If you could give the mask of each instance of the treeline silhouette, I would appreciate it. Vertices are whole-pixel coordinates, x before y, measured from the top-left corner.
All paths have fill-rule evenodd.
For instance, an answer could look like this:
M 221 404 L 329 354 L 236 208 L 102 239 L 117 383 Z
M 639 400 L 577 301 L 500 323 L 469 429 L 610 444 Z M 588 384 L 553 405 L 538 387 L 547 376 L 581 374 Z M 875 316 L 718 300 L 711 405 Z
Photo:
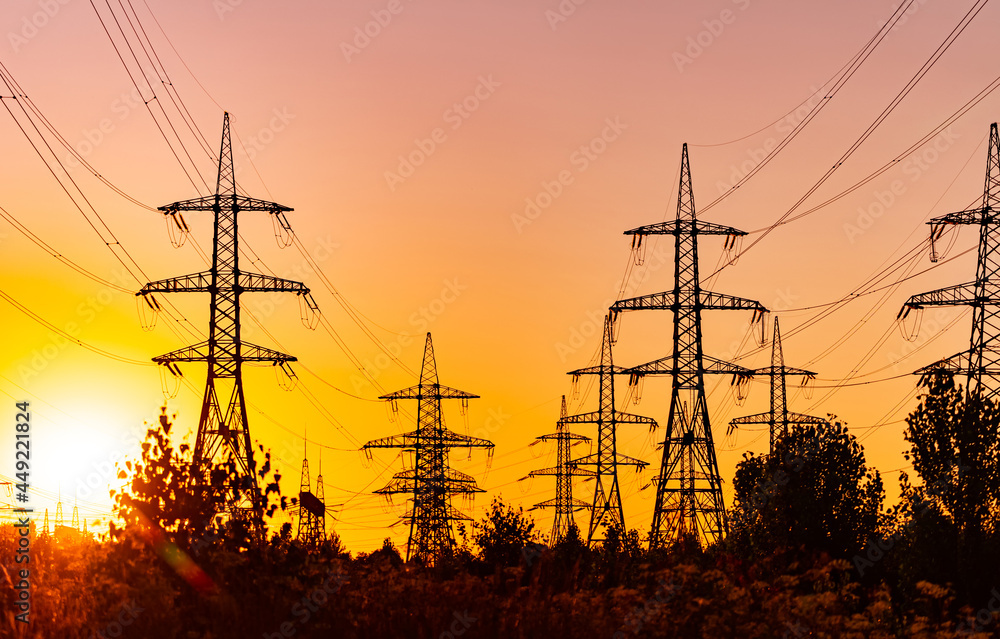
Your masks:
M 103 540 L 35 538 L 32 547 L 32 622 L 27 630 L 14 621 L 13 559 L 16 537 L 6 528 L 0 538 L 2 562 L 0 636 L 49 638 L 130 637 L 158 638 L 399 637 L 763 637 L 1000 637 L 1000 541 L 996 524 L 1000 502 L 1000 410 L 993 402 L 970 397 L 946 377 L 925 378 L 919 405 L 906 420 L 905 439 L 913 472 L 900 474 L 901 500 L 887 508 L 881 475 L 866 464 L 863 447 L 833 416 L 827 425 L 796 429 L 779 439 L 773 454 L 745 456 L 736 471 L 728 538 L 705 549 L 692 539 L 679 539 L 672 547 L 648 550 L 639 532 L 609 529 L 603 542 L 588 548 L 576 527 L 555 544 L 543 537 L 522 509 L 496 498 L 481 521 L 459 528 L 457 549 L 432 567 L 405 561 L 389 539 L 375 552 L 351 554 L 334 533 L 319 548 L 306 548 L 294 540 L 290 523 L 260 538 L 251 524 L 216 520 L 212 503 L 187 489 L 187 446 L 172 446 L 166 414 L 148 432 L 141 458 L 121 468 L 130 481 L 127 492 L 114 495 L 119 520 Z M 281 481 L 264 450 L 258 474 L 267 499 L 266 520 L 297 505 L 281 492 Z M 242 481 L 235 467 L 220 464 L 212 470 L 217 484 Z

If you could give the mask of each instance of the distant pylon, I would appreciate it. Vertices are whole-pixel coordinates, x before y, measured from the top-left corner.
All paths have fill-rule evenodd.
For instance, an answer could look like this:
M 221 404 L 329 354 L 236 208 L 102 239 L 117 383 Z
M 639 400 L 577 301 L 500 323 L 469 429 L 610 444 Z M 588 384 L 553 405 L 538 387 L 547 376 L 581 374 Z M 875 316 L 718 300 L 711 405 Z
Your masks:
M 63 516 L 63 509 L 61 499 L 61 490 L 58 499 L 56 507 L 55 520 L 55 530 L 57 531 L 62 528 L 64 523 Z
M 47 537 L 50 533 L 49 524 L 49 515 L 48 508 L 45 508 L 44 517 L 43 535 Z
M 574 467 L 570 462 L 570 447 L 578 443 L 591 441 L 587 437 L 569 432 L 566 425 L 567 409 L 565 396 L 562 396 L 560 418 L 557 422 L 557 432 L 540 436 L 531 445 L 542 442 L 555 441 L 557 445 L 556 455 L 557 459 L 556 466 L 533 471 L 525 478 L 539 476 L 556 476 L 556 497 L 534 505 L 531 510 L 542 508 L 555 508 L 555 515 L 549 543 L 554 545 L 564 538 L 574 522 L 573 512 L 589 507 L 586 502 L 573 498 L 572 482 L 573 476 L 595 476 L 596 472 Z
M 211 211 L 214 216 L 214 237 L 211 268 L 207 271 L 148 283 L 136 295 L 143 296 L 150 308 L 160 308 L 152 295 L 156 293 L 201 292 L 210 294 L 209 336 L 206 341 L 152 358 L 178 376 L 177 362 L 207 362 L 208 370 L 192 463 L 192 474 L 197 489 L 204 490 L 216 509 L 238 519 L 251 520 L 260 533 L 264 504 L 258 483 L 247 414 L 242 372 L 244 363 L 271 363 L 282 367 L 289 376 L 293 375 L 287 366 L 295 357 L 243 341 L 241 334 L 241 294 L 249 292 L 290 292 L 302 297 L 311 311 L 318 310 L 307 287 L 299 282 L 242 270 L 239 265 L 239 246 L 238 213 L 246 211 L 262 211 L 271 214 L 282 228 L 291 232 L 284 214 L 292 208 L 238 194 L 232 152 L 229 113 L 225 112 L 215 195 L 177 202 L 158 208 L 167 216 L 171 216 L 178 228 L 188 230 L 181 214 L 186 211 Z M 244 479 L 235 487 L 214 483 L 207 474 L 211 463 L 231 459 Z
M 311 488 L 307 453 L 305 450 L 301 475 L 299 499 L 297 539 L 305 545 L 313 547 L 319 546 L 325 540 L 325 532 L 323 522 L 325 518 L 325 505 L 320 497 L 312 492 Z M 304 439 L 304 449 L 307 444 Z
M 314 493 L 316 497 L 324 506 L 324 510 L 322 515 L 318 521 L 318 537 L 325 541 L 327 537 L 325 523 L 327 510 L 332 507 L 326 504 L 325 499 L 324 481 L 322 471 L 322 451 L 320 451 L 319 466 L 319 473 L 317 477 L 316 488 Z
M 369 456 L 374 449 L 401 449 L 414 452 L 415 458 L 414 468 L 397 472 L 385 487 L 374 492 L 391 498 L 394 494 L 410 495 L 413 503 L 403 519 L 411 524 L 407 545 L 407 560 L 417 558 L 431 565 L 451 554 L 456 542 L 452 522 L 471 519 L 451 505 L 452 494 L 470 495 L 484 491 L 477 486 L 474 478 L 449 467 L 448 452 L 454 448 L 486 448 L 492 454 L 493 442 L 452 432 L 444 427 L 441 408 L 441 399 L 460 399 L 466 411 L 468 399 L 479 398 L 476 395 L 441 385 L 438 378 L 431 335 L 427 332 L 419 385 L 379 397 L 390 402 L 394 413 L 397 400 L 405 399 L 418 400 L 417 429 L 406 434 L 368 441 L 362 448 Z
M 704 377 L 705 373 L 730 373 L 745 377 L 751 373 L 748 369 L 705 356 L 703 352 L 701 310 L 751 310 L 761 320 L 766 310 L 759 302 L 702 290 L 699 275 L 697 237 L 703 235 L 728 235 L 727 247 L 746 232 L 697 220 L 686 143 L 682 149 L 681 170 L 676 217 L 673 221 L 638 227 L 624 233 L 633 236 L 633 245 L 639 247 L 647 235 L 672 235 L 675 239 L 674 290 L 617 301 L 611 308 L 613 313 L 634 310 L 670 310 L 674 312 L 672 356 L 627 370 L 634 375 L 665 374 L 672 376 L 671 399 L 649 542 L 652 549 L 687 536 L 709 543 L 721 540 L 728 530 L 728 523 L 706 399 Z
M 75 531 L 80 531 L 80 527 L 79 512 L 78 507 L 75 502 L 72 513 L 71 524 L 71 528 Z
M 601 348 L 601 359 L 598 365 L 569 372 L 577 381 L 580 375 L 598 375 L 600 395 L 598 411 L 570 416 L 560 420 L 568 424 L 594 423 L 598 428 L 598 443 L 597 452 L 572 462 L 572 466 L 595 466 L 595 488 L 587 537 L 588 545 L 598 539 L 600 527 L 625 529 L 625 521 L 620 493 L 618 466 L 634 466 L 638 471 L 648 466 L 647 462 L 617 453 L 616 437 L 618 424 L 644 424 L 650 429 L 656 428 L 656 422 L 652 418 L 620 412 L 615 407 L 614 376 L 624 373 L 624 369 L 614 366 L 612 354 L 613 332 L 612 319 L 609 314 L 605 317 Z
M 982 205 L 977 208 L 944 215 L 930 220 L 931 260 L 937 261 L 934 242 L 940 238 L 946 225 L 979 225 L 978 261 L 975 281 L 912 296 L 901 309 L 898 319 L 904 318 L 911 309 L 920 309 L 930 306 L 972 306 L 973 314 L 970 349 L 916 370 L 915 374 L 964 374 L 967 379 L 967 391 L 968 395 L 978 394 L 985 398 L 995 399 L 1000 390 L 1000 141 L 996 122 L 991 125 L 986 177 Z
M 770 376 L 770 412 L 734 418 L 730 423 L 731 430 L 742 425 L 767 425 L 769 429 L 769 452 L 774 453 L 777 436 L 787 435 L 790 425 L 819 424 L 826 423 L 826 419 L 788 411 L 786 376 L 802 376 L 808 380 L 814 377 L 815 373 L 802 369 L 786 367 L 784 363 L 778 318 L 775 318 L 772 348 L 771 366 L 754 370 L 753 375 Z

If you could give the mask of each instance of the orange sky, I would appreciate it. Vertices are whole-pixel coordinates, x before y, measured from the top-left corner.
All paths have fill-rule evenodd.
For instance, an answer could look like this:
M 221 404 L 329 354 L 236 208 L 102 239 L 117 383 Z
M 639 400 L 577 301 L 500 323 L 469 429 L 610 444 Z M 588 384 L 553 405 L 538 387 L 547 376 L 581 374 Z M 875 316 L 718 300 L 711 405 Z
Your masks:
M 246 150 L 235 153 L 241 183 L 251 194 L 292 206 L 291 225 L 342 295 L 384 344 L 416 370 L 425 329 L 433 331 L 442 383 L 482 395 L 471 405 L 470 430 L 497 443 L 489 474 L 482 453 L 451 456 L 487 490 L 469 512 L 477 518 L 495 493 L 526 506 L 549 497 L 551 481 L 514 482 L 554 459 L 554 451 L 526 445 L 555 426 L 560 395 L 571 390 L 566 371 L 587 365 L 599 345 L 599 318 L 618 290 L 631 251 L 623 230 L 673 217 L 681 143 L 689 143 L 697 205 L 706 206 L 787 135 L 802 105 L 870 39 L 896 5 L 855 1 L 829 4 L 721 0 L 709 3 L 378 0 L 342 3 L 217 0 L 194 3 L 132 2 L 174 87 L 215 151 L 224 107 Z M 835 301 L 927 236 L 927 218 L 963 208 L 981 196 L 988 126 L 996 120 L 1000 98 L 992 94 L 933 141 L 872 182 L 816 213 L 774 231 L 709 285 L 714 290 L 760 301 L 778 313 L 786 335 L 818 312 L 789 310 Z M 152 207 L 206 193 L 190 183 L 153 122 L 166 123 L 155 100 L 144 106 L 88 1 L 14 0 L 0 7 L 0 59 L 52 124 L 107 180 Z M 271 306 L 267 295 L 244 302 L 280 343 L 252 328 L 247 339 L 298 355 L 301 383 L 330 413 L 320 413 L 300 391 L 282 392 L 268 369 L 246 373 L 252 435 L 281 458 L 287 493 L 296 492 L 304 426 L 322 453 L 328 503 L 346 503 L 333 526 L 353 550 L 372 549 L 389 533 L 401 544 L 406 531 L 372 494 L 402 463 L 386 453 L 365 469 L 357 443 L 413 428 L 388 421 L 383 406 L 328 334 L 303 328 L 294 298 Z M 61 489 L 68 517 L 74 493 L 97 475 L 103 486 L 77 494 L 87 518 L 106 518 L 107 459 L 139 451 L 129 429 L 155 417 L 162 400 L 157 368 L 117 362 L 59 340 L 4 301 L 0 313 L 7 337 L 0 360 L 0 392 L 34 402 L 37 508 Z M 753 232 L 772 223 L 798 200 L 887 106 L 973 3 L 913 2 L 914 9 L 813 121 L 759 174 L 702 218 Z M 960 311 L 927 311 L 914 355 L 898 361 L 906 343 L 892 324 L 908 295 L 974 279 L 971 253 L 902 284 L 846 342 L 819 358 L 880 300 L 871 294 L 785 341 L 786 364 L 817 371 L 821 387 L 846 379 L 888 329 L 894 331 L 860 370 L 862 381 L 891 378 L 968 347 L 968 315 L 944 331 Z M 162 316 L 153 332 L 140 330 L 133 297 L 79 276 L 0 220 L 0 289 L 61 329 L 75 322 L 78 338 L 123 357 L 140 360 L 186 345 Z M 995 79 L 989 46 L 1000 9 L 988 5 L 886 121 L 796 213 L 836 195 L 910 146 Z M 0 111 L 3 189 L 0 205 L 62 255 L 132 291 L 142 285 L 128 275 L 77 211 L 4 109 Z M 902 416 L 913 404 L 915 377 L 791 397 L 794 411 L 841 416 L 858 435 L 893 496 L 904 449 Z M 162 219 L 113 193 L 78 166 L 69 172 L 149 278 L 160 279 L 205 268 L 191 245 L 172 249 Z M 415 384 L 414 375 L 385 360 L 293 249 L 278 249 L 268 220 L 247 213 L 240 220 L 245 239 L 270 270 L 305 281 L 339 334 L 388 391 Z M 710 407 L 728 504 L 733 470 L 745 451 L 765 451 L 766 432 L 724 433 L 729 418 L 766 409 L 767 385 L 761 378 L 743 407 L 735 406 L 727 380 L 710 380 Z M 624 314 L 615 363 L 633 365 L 670 354 L 671 316 L 666 312 Z M 713 356 L 736 357 L 750 313 L 705 313 L 705 350 Z M 649 248 L 645 269 L 635 269 L 629 295 L 672 287 L 672 245 L 663 241 Z M 656 471 L 624 480 L 626 523 L 646 534 L 654 491 L 637 491 Z M 197 393 L 185 389 L 168 404 L 182 430 L 196 425 L 204 367 L 185 365 Z M 202 176 L 214 186 L 214 167 L 179 118 L 163 86 L 150 80 Z M 665 421 L 669 379 L 649 379 L 641 403 L 626 409 Z M 661 434 L 622 431 L 620 450 L 658 464 Z M 170 300 L 198 330 L 205 330 L 207 297 L 191 294 Z M 720 261 L 722 239 L 705 237 L 700 246 L 705 275 Z M 202 248 L 211 242 L 210 220 L 192 213 L 186 218 Z M 596 391 L 571 403 L 570 411 L 594 409 Z M 975 245 L 975 232 L 964 231 L 951 254 Z M 767 351 L 740 358 L 744 366 L 766 366 Z M 452 429 L 464 428 L 456 405 L 446 412 Z M 550 513 L 536 516 L 547 532 Z

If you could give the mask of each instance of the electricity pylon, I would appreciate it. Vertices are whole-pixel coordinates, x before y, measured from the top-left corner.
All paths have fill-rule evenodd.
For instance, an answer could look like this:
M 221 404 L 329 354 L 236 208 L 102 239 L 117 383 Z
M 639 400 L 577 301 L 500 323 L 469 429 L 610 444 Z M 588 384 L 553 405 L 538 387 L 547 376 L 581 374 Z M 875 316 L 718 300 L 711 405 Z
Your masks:
M 600 364 L 570 372 L 575 381 L 582 375 L 598 375 L 600 389 L 599 410 L 567 417 L 560 420 L 567 424 L 593 423 L 598 427 L 598 452 L 570 462 L 574 466 L 594 466 L 595 487 L 587 538 L 588 545 L 595 541 L 600 527 L 626 529 L 619 487 L 618 466 L 632 466 L 639 470 L 649 466 L 647 462 L 619 454 L 616 448 L 617 424 L 643 424 L 653 430 L 657 424 L 652 418 L 620 412 L 615 407 L 614 377 L 623 373 L 624 369 L 614 366 L 612 354 L 613 332 L 611 315 L 605 317 Z
M 155 293 L 196 292 L 210 293 L 209 337 L 206 341 L 153 358 L 155 362 L 175 371 L 177 362 L 207 362 L 208 370 L 191 469 L 196 488 L 206 490 L 217 512 L 226 512 L 231 518 L 252 520 L 255 530 L 262 526 L 263 500 L 257 481 L 256 469 L 248 422 L 242 372 L 244 364 L 265 363 L 286 367 L 296 357 L 242 341 L 240 295 L 249 292 L 289 292 L 304 297 L 310 309 L 317 310 L 308 288 L 300 282 L 244 271 L 239 266 L 238 214 L 243 211 L 263 211 L 275 216 L 285 229 L 289 228 L 285 215 L 291 208 L 272 202 L 251 198 L 237 193 L 231 143 L 229 113 L 224 118 L 215 195 L 176 202 L 159 208 L 166 216 L 176 216 L 186 211 L 211 211 L 214 215 L 214 236 L 211 268 L 203 272 L 147 283 L 136 295 L 145 297 Z M 230 487 L 208 476 L 209 467 L 221 455 L 234 463 L 242 479 Z
M 813 378 L 815 373 L 802 369 L 785 366 L 783 355 L 778 318 L 775 318 L 772 345 L 771 366 L 754 370 L 752 374 L 770 377 L 770 412 L 733 418 L 730 422 L 731 430 L 743 425 L 767 425 L 769 429 L 769 452 L 774 453 L 777 438 L 788 434 L 790 425 L 822 424 L 827 422 L 822 418 L 788 411 L 786 377 L 791 376 L 801 376 L 807 379 Z
M 296 538 L 306 546 L 314 547 L 319 546 L 325 539 L 325 521 L 326 507 L 323 499 L 322 472 L 318 477 L 317 493 L 312 492 L 307 454 L 304 454 L 300 483 L 300 490 L 298 498 L 299 514 Z
M 557 432 L 537 437 L 531 445 L 554 440 L 557 445 L 556 457 L 557 461 L 556 466 L 532 471 L 524 478 L 540 476 L 556 476 L 556 497 L 534 505 L 530 510 L 541 508 L 555 508 L 555 516 L 549 543 L 553 546 L 565 537 L 571 526 L 575 525 L 573 513 L 589 506 L 587 503 L 573 497 L 572 480 L 574 476 L 595 476 L 594 472 L 575 467 L 570 462 L 570 448 L 577 443 L 591 441 L 588 437 L 569 432 L 566 425 L 567 411 L 565 396 L 562 396 L 560 418 L 557 423 Z
M 409 495 L 413 504 L 403 517 L 410 525 L 407 547 L 407 560 L 416 558 L 428 564 L 433 564 L 450 555 L 456 542 L 452 522 L 471 519 L 452 506 L 451 497 L 457 494 L 470 496 L 484 491 L 477 486 L 474 478 L 449 467 L 449 451 L 454 448 L 487 448 L 491 455 L 494 445 L 490 441 L 453 432 L 444 427 L 441 405 L 442 399 L 461 399 L 463 411 L 467 410 L 468 400 L 480 396 L 441 385 L 438 377 L 431 335 L 427 332 L 419 385 L 379 397 L 389 402 L 395 414 L 397 400 L 418 400 L 417 429 L 409 433 L 369 441 L 361 449 L 370 456 L 373 449 L 401 449 L 414 452 L 414 467 L 395 474 L 387 485 L 374 493 L 390 497 L 395 494 Z
M 967 378 L 967 394 L 993 399 L 1000 391 L 1000 141 L 996 122 L 991 125 L 986 177 L 982 205 L 977 208 L 952 213 L 932 219 L 930 235 L 932 244 L 942 235 L 946 225 L 979 225 L 978 261 L 975 281 L 912 296 L 900 311 L 900 319 L 912 309 L 920 309 L 930 306 L 952 306 L 965 305 L 973 307 L 973 316 L 970 348 L 949 358 L 943 359 L 917 370 L 915 374 L 964 374 Z M 936 261 L 936 256 L 932 251 L 932 261 Z
M 666 374 L 672 377 L 671 400 L 649 542 L 652 549 L 684 537 L 692 537 L 710 543 L 722 539 L 729 528 L 706 399 L 704 377 L 705 373 L 730 373 L 744 377 L 752 373 L 747 369 L 706 356 L 703 352 L 701 314 L 703 310 L 752 310 L 759 320 L 767 310 L 759 302 L 702 290 L 699 278 L 697 237 L 701 235 L 726 235 L 728 244 L 746 233 L 737 229 L 697 220 L 686 143 L 683 147 L 676 220 L 635 228 L 624 233 L 633 236 L 634 245 L 641 246 L 642 239 L 649 235 L 673 235 L 675 239 L 674 290 L 617 301 L 611 308 L 612 313 L 635 310 L 670 310 L 674 312 L 672 356 L 626 370 L 633 375 Z

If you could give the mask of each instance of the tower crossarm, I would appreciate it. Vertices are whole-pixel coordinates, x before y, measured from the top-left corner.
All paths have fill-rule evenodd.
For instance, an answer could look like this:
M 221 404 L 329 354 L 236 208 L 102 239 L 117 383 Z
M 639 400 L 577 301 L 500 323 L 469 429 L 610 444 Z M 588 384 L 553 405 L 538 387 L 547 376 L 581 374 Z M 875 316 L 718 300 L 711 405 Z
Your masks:
M 153 293 L 194 292 L 212 292 L 212 271 L 204 271 L 197 273 L 165 279 L 148 283 L 135 295 L 144 296 Z M 241 292 L 291 292 L 301 295 L 310 294 L 310 289 L 300 282 L 262 274 L 240 272 L 238 280 L 238 286 Z
M 660 223 L 638 227 L 624 232 L 625 235 L 641 236 L 650 235 L 669 235 L 692 234 L 692 221 L 688 219 L 676 219 Z M 695 219 L 693 233 L 699 235 L 712 235 L 745 236 L 747 232 L 731 227 Z
M 145 284 L 140 291 L 136 293 L 136 296 L 144 296 L 153 293 L 188 292 L 211 292 L 212 274 L 210 270 L 182 276 L 169 278 Z
M 650 464 L 646 461 L 620 454 L 616 454 L 614 458 L 614 463 L 619 466 L 632 466 L 638 468 L 644 468 Z M 593 454 L 574 460 L 570 461 L 570 465 L 575 467 L 584 466 L 598 466 L 606 462 L 599 460 L 599 455 Z
M 826 424 L 828 420 L 821 417 L 789 412 L 787 418 L 788 424 L 816 424 L 814 425 Z
M 608 372 L 608 367 L 601 365 L 597 365 L 569 371 L 567 374 L 574 376 L 589 375 L 599 375 Z M 627 372 L 625 368 L 617 365 L 611 365 L 610 370 L 612 375 L 624 374 Z
M 638 376 L 653 375 L 675 375 L 678 371 L 674 365 L 674 361 L 672 355 L 637 366 L 628 368 L 622 371 L 626 374 Z M 704 368 L 703 372 L 709 374 L 731 374 L 746 378 L 752 378 L 757 371 L 712 357 L 703 354 Z
M 684 296 L 694 300 L 693 303 L 674 303 L 674 292 L 662 292 L 620 300 L 614 303 L 609 309 L 616 312 L 632 310 L 685 310 L 689 309 L 726 310 L 751 310 L 761 313 L 767 312 L 766 307 L 756 301 L 708 291 L 700 291 L 699 296 Z
M 378 397 L 383 400 L 414 399 L 473 399 L 480 397 L 474 394 L 463 391 L 438 384 L 421 384 Z
M 913 374 L 922 375 L 942 373 L 951 374 L 959 374 L 967 372 L 970 367 L 970 355 L 969 351 L 964 351 L 950 357 L 944 358 L 919 369 Z
M 1000 290 L 994 283 L 989 283 L 988 288 L 989 294 L 986 299 L 977 299 L 975 282 L 971 282 L 947 287 L 911 296 L 904 306 L 902 313 L 907 309 L 918 309 L 930 306 L 952 306 L 982 304 L 1000 304 Z
M 494 444 L 490 441 L 445 430 L 440 435 L 433 437 L 422 436 L 418 431 L 371 440 L 362 446 L 361 450 L 398 448 L 408 449 L 429 448 L 493 448 Z
M 527 510 L 533 510 L 541 508 L 557 508 L 561 506 L 560 502 L 558 498 L 554 498 L 536 504 Z M 567 504 L 574 511 L 590 508 L 592 505 L 575 498 L 574 498 L 570 500 L 567 500 Z
M 740 425 L 752 425 L 769 424 L 772 418 L 772 413 L 768 412 L 736 417 L 730 420 L 730 425 L 731 429 Z
M 995 211 L 991 208 L 985 209 L 981 207 L 952 213 L 951 213 L 931 219 L 928 223 L 932 228 L 947 225 L 959 225 L 982 224 L 985 218 L 988 223 L 996 224 L 1000 223 L 1000 219 L 997 215 L 998 211 Z
M 241 272 L 239 275 L 239 286 L 243 291 L 250 292 L 291 292 L 300 295 L 306 295 L 310 293 L 310 289 L 301 282 L 295 281 L 273 276 L 255 273 L 247 273 Z
M 230 207 L 235 206 L 238 211 L 263 211 L 275 214 L 293 211 L 292 208 L 277 203 L 255 198 L 239 195 L 212 195 L 175 202 L 158 208 L 163 214 L 168 214 L 185 211 L 211 211 L 217 206 L 221 207 L 225 204 Z
M 159 364 L 165 364 L 171 362 L 209 362 L 209 342 L 205 341 L 198 344 L 179 349 L 153 358 L 153 361 Z M 243 342 L 239 360 L 244 362 L 259 363 L 265 362 L 276 363 L 291 362 L 298 361 L 296 357 L 267 348 Z
M 558 467 L 550 467 L 531 471 L 525 478 L 540 476 L 557 476 L 563 473 L 575 476 L 585 476 L 589 477 L 596 476 L 597 472 L 589 470 L 575 467 L 577 460 L 570 460 L 566 469 L 561 471 Z
M 761 313 L 767 312 L 767 310 L 761 303 L 757 301 L 724 294 L 707 291 L 701 291 L 700 304 L 702 309 L 719 310 L 752 310 Z
M 536 437 L 536 439 L 540 441 L 558 441 L 562 440 L 587 442 L 591 441 L 591 438 L 581 435 L 567 432 L 561 433 L 552 433 Z
M 658 427 L 656 420 L 648 417 L 615 411 L 609 420 L 601 411 L 594 411 L 566 417 L 562 420 L 565 424 L 597 423 L 605 423 L 612 420 L 614 423 L 635 424 L 645 424 L 649 426 L 651 430 Z

